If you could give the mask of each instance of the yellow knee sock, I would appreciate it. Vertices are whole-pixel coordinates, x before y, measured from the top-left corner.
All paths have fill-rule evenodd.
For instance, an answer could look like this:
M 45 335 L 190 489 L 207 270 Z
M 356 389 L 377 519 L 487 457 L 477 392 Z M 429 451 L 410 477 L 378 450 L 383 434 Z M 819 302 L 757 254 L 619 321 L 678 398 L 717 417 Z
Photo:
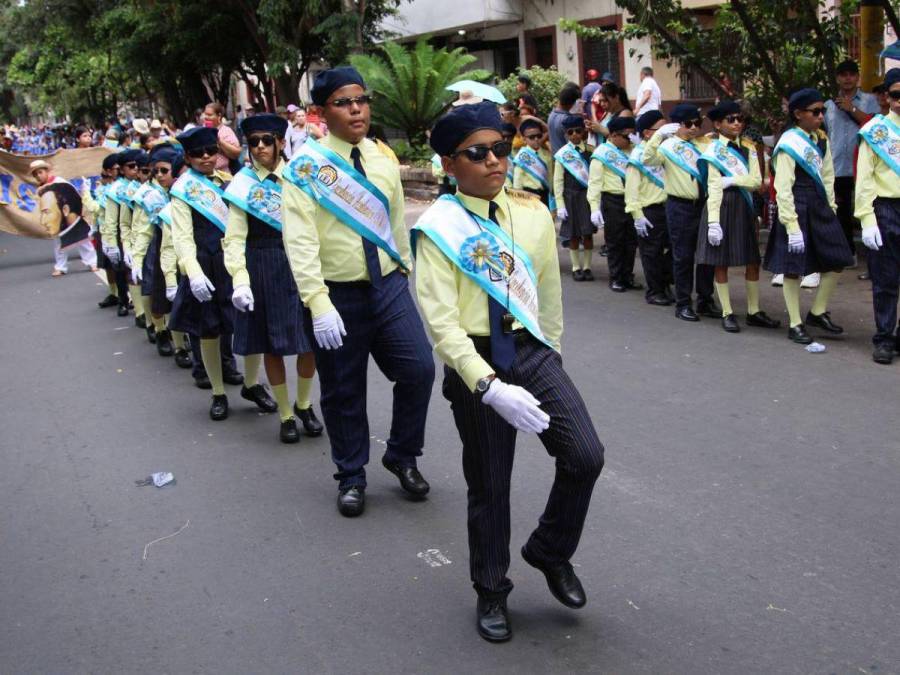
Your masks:
M 245 386 L 250 387 L 255 386 L 258 382 L 260 366 L 262 359 L 262 354 L 252 354 L 244 356 L 244 382 Z
M 129 285 L 129 290 L 132 302 L 134 306 L 134 313 L 136 317 L 140 316 L 144 314 L 143 299 L 141 292 L 141 287 L 138 285 Z
M 279 385 L 271 385 L 272 391 L 277 404 L 280 418 L 282 422 L 285 421 L 293 416 L 293 412 L 290 404 L 288 391 L 286 382 Z
M 759 281 L 754 281 L 746 280 L 746 289 L 748 314 L 752 315 L 757 313 L 760 311 L 759 306 Z
M 811 313 L 818 316 L 827 312 L 828 302 L 837 284 L 839 278 L 840 272 L 826 272 L 821 275 L 820 283 L 811 309 Z
M 579 258 L 579 251 L 576 249 L 569 249 L 572 271 L 580 270 L 581 266 Z
M 722 313 L 723 317 L 727 316 L 733 313 L 730 298 L 729 286 L 728 282 L 721 283 L 716 281 L 714 284 L 718 297 L 722 307 Z
M 186 349 L 185 333 L 179 331 L 172 331 L 172 337 L 174 345 L 176 349 Z M 165 320 L 167 325 L 168 321 L 168 316 L 166 316 Z
M 592 257 L 593 249 L 585 249 L 582 254 L 584 262 L 584 269 L 590 269 L 592 261 Z
M 152 323 L 156 331 L 158 332 L 166 329 L 166 324 L 165 317 L 161 316 L 157 317 L 151 314 Z
M 312 377 L 308 378 L 298 376 L 297 382 L 296 403 L 298 409 L 305 410 L 311 406 L 310 395 L 312 387 L 313 379 Z
M 214 395 L 221 395 L 225 394 L 220 347 L 220 341 L 218 337 L 217 338 L 201 339 L 200 344 L 201 353 L 203 364 L 212 385 L 212 391 Z
M 118 297 L 118 288 L 115 282 L 115 281 L 111 282 L 108 282 L 108 290 L 109 294 Z
M 802 324 L 800 312 L 800 279 L 784 277 L 782 288 L 786 306 L 789 316 L 790 327 L 795 327 Z

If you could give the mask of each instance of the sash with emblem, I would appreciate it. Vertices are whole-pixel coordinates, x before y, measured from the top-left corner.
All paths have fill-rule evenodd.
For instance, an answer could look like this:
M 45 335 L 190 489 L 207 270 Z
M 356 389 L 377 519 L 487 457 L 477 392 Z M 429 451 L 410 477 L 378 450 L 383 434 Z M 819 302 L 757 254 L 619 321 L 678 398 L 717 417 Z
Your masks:
M 206 218 L 224 233 L 226 229 L 228 212 L 228 206 L 224 199 L 224 193 L 222 189 L 207 177 L 191 168 L 190 170 L 180 176 L 171 189 L 171 195 L 180 199 Z
M 701 154 L 696 145 L 676 137 L 670 137 L 661 143 L 660 148 L 660 152 L 673 163 L 690 175 L 697 181 L 703 183 L 698 165 Z
M 137 180 L 129 181 L 124 188 L 123 199 L 125 203 L 124 205 L 132 209 L 134 208 L 134 196 L 137 191 L 141 187 L 141 183 Z
M 165 225 L 169 226 L 170 229 L 172 225 L 172 204 L 170 200 L 157 214 L 161 229 Z
M 626 174 L 625 173 L 628 163 L 629 158 L 624 152 L 608 141 L 597 147 L 591 157 L 591 159 L 600 161 L 615 174 L 621 178 L 624 184 Z
M 107 192 L 107 196 L 120 206 L 128 206 L 125 195 L 125 191 L 129 182 L 125 179 L 120 177 L 110 184 Z
M 466 209 L 456 196 L 445 194 L 435 201 L 420 217 L 410 233 L 413 254 L 416 250 L 417 235 L 423 234 L 433 241 L 444 254 L 471 280 L 514 315 L 517 321 L 538 339 L 551 346 L 540 330 L 537 281 L 529 256 L 512 242 L 508 235 L 494 222 L 480 217 Z
M 633 149 L 628 159 L 629 164 L 635 166 L 643 175 L 660 189 L 664 188 L 665 167 L 661 165 L 657 166 L 653 166 L 645 165 L 642 161 L 642 156 L 646 145 L 642 142 Z
M 245 167 L 235 174 L 224 194 L 224 199 L 249 214 L 257 218 L 278 231 L 282 232 L 282 188 L 279 183 L 267 180 L 260 181 L 255 171 L 250 167 Z
M 587 187 L 589 182 L 589 168 L 581 154 L 573 144 L 569 142 L 557 151 L 554 157 L 582 186 Z
M 96 200 L 101 210 L 104 210 L 106 206 L 108 198 L 108 191 L 112 184 L 102 184 L 97 187 L 96 193 Z
M 741 153 L 719 139 L 715 139 L 709 145 L 701 156 L 700 161 L 713 165 L 724 177 L 740 177 L 747 176 L 750 172 L 748 162 Z M 752 196 L 746 188 L 739 188 L 749 207 L 753 210 L 754 206 Z
M 539 182 L 543 189 L 547 190 L 549 194 L 549 206 L 550 210 L 556 210 L 555 198 L 549 180 L 549 169 L 547 165 L 537 152 L 528 146 L 524 146 L 518 153 L 512 161 L 515 165 L 519 167 L 533 178 Z
M 151 223 L 157 226 L 160 226 L 158 214 L 169 201 L 168 196 L 161 187 L 152 182 L 149 182 L 142 185 L 134 195 L 133 202 L 138 205 L 146 212 Z
M 873 151 L 900 177 L 900 128 L 891 120 L 887 117 L 879 114 L 862 127 L 858 133 L 868 144 Z
M 290 162 L 284 173 L 283 177 L 304 192 L 341 222 L 382 249 L 402 267 L 406 268 L 396 246 L 391 227 L 389 201 L 381 190 L 339 155 L 319 142 L 309 138 Z
M 824 161 L 824 157 L 818 145 L 805 133 L 793 126 L 783 133 L 772 154 L 773 166 L 776 157 L 783 152 L 789 155 L 814 181 L 822 197 L 827 195 L 821 173 Z

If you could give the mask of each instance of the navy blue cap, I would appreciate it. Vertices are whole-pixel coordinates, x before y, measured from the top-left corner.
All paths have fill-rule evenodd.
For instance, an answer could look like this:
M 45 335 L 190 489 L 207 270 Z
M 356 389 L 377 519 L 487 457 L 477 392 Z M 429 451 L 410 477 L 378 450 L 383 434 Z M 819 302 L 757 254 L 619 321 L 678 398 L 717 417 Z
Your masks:
M 651 110 L 639 116 L 636 121 L 636 131 L 640 133 L 653 127 L 658 122 L 661 120 L 665 120 L 665 116 L 658 110 Z
M 118 159 L 119 153 L 113 153 L 108 155 L 103 159 L 102 166 L 103 170 L 108 170 L 113 167 L 118 165 Z
M 573 115 L 569 114 L 562 121 L 562 125 L 563 129 L 567 130 L 577 128 L 584 128 L 585 126 L 583 117 L 577 115 Z
M 887 91 L 891 86 L 900 82 L 900 68 L 893 68 L 888 70 L 885 76 L 883 83 Z
M 287 120 L 278 115 L 270 113 L 261 113 L 250 117 L 247 117 L 241 122 L 240 127 L 243 134 L 248 137 L 251 133 L 271 133 L 275 135 L 279 138 L 284 138 L 289 124 Z
M 322 72 L 317 75 L 310 93 L 313 103 L 320 106 L 324 106 L 329 96 L 335 91 L 340 88 L 348 85 L 355 84 L 365 89 L 365 84 L 363 79 L 359 72 L 354 68 L 350 66 L 343 66 L 330 69 Z
M 671 112 L 669 117 L 672 122 L 682 123 L 686 121 L 697 119 L 702 119 L 702 114 L 700 109 L 694 104 L 682 103 L 676 106 Z
M 635 129 L 636 125 L 634 118 L 630 117 L 617 116 L 611 120 L 607 125 L 608 132 L 619 132 L 630 129 Z
M 790 96 L 788 104 L 789 111 L 804 109 L 813 103 L 825 101 L 822 95 L 818 90 L 811 88 L 804 88 L 795 92 Z
M 723 100 L 716 106 L 708 111 L 707 116 L 711 121 L 718 121 L 724 119 L 726 116 L 741 113 L 740 103 L 730 100 Z
M 452 154 L 464 139 L 476 131 L 484 129 L 491 129 L 502 133 L 502 122 L 496 104 L 488 101 L 460 106 L 453 108 L 436 122 L 431 132 L 430 145 L 440 156 L 448 156 Z
M 539 121 L 535 119 L 526 119 L 520 124 L 519 129 L 520 134 L 524 135 L 527 129 L 534 128 L 541 130 L 543 133 L 543 127 Z
M 129 162 L 137 162 L 143 151 L 136 149 L 130 149 L 122 151 L 118 155 L 118 164 L 121 166 Z
M 184 163 L 184 156 L 180 149 L 168 143 L 160 143 L 152 148 L 149 154 L 150 163 L 160 162 L 167 162 L 173 167 L 173 173 L 177 174 Z
M 216 145 L 218 141 L 218 133 L 217 129 L 209 127 L 197 126 L 180 134 L 175 138 L 184 148 L 185 152 L 195 149 Z
M 139 167 L 143 167 L 148 165 L 150 160 L 148 155 L 145 151 L 141 150 L 135 161 L 136 161 Z

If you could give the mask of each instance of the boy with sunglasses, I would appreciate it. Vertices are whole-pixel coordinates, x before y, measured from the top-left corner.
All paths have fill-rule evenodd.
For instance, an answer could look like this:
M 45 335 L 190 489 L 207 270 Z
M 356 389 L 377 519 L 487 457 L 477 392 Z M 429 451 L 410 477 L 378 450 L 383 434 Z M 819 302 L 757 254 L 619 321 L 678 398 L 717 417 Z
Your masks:
M 591 262 L 593 250 L 593 236 L 598 227 L 592 222 L 587 197 L 587 190 L 589 182 L 589 161 L 594 148 L 585 144 L 587 131 L 583 117 L 576 115 L 568 115 L 561 121 L 567 142 L 554 156 L 555 164 L 553 174 L 554 194 L 557 205 L 557 215 L 561 222 L 559 234 L 563 246 L 569 248 L 573 281 L 593 281 Z
M 676 299 L 676 317 L 689 322 L 699 321 L 698 314 L 713 318 L 721 318 L 713 298 L 713 267 L 708 265 L 695 265 L 695 253 L 701 216 L 705 200 L 701 176 L 698 165 L 699 159 L 709 141 L 701 136 L 702 119 L 700 109 L 691 104 L 682 103 L 676 106 L 670 114 L 671 123 L 661 127 L 646 144 L 642 158 L 643 163 L 649 166 L 661 166 L 665 168 L 664 188 L 667 194 L 666 207 L 667 222 L 672 251 Z M 696 280 L 697 312 L 693 309 L 692 295 Z
M 477 594 L 476 626 L 480 636 L 491 642 L 507 641 L 512 635 L 505 601 L 513 586 L 507 575 L 510 562 L 510 483 L 517 433 L 537 433 L 549 454 L 556 458 L 556 476 L 544 514 L 521 552 L 526 562 L 543 573 L 554 597 L 569 608 L 583 607 L 587 598 L 570 562 L 577 548 L 595 482 L 603 466 L 603 451 L 583 400 L 563 369 L 559 349 L 563 327 L 560 275 L 554 224 L 549 212 L 534 196 L 504 188 L 504 175 L 511 148 L 501 137 L 497 106 L 486 102 L 456 108 L 436 122 L 430 137 L 431 147 L 441 156 L 445 171 L 458 180 L 459 193 L 441 197 L 423 214 L 412 231 L 418 264 L 416 284 L 420 307 L 440 358 L 445 362 L 443 392 L 449 401 L 463 447 L 463 468 L 468 488 L 468 523 L 471 579 Z
M 138 172 L 137 158 L 142 154 L 140 150 L 129 149 L 118 153 L 119 175 L 108 191 L 101 232 L 104 253 L 115 271 L 119 293 L 118 317 L 128 316 L 129 292 L 123 293 L 122 288 L 129 290 L 131 256 L 130 249 L 132 212 L 130 199 L 136 187 Z M 140 304 L 140 293 L 134 293 L 132 301 L 136 311 Z
M 900 292 L 900 68 L 892 68 L 886 73 L 884 83 L 890 106 L 888 115 L 877 115 L 860 130 L 859 134 L 862 138 L 857 165 L 857 181 L 855 201 L 855 215 L 862 223 L 862 241 L 869 250 L 868 259 L 872 287 L 876 332 L 873 338 L 874 347 L 873 360 L 881 364 L 891 364 L 895 351 L 900 352 L 900 329 L 897 322 L 897 305 Z
M 143 317 L 148 341 L 152 344 L 156 343 L 156 329 L 153 323 L 150 308 L 150 300 L 149 285 L 152 281 L 152 270 L 149 266 L 150 260 L 146 256 L 146 248 L 139 251 L 139 247 L 151 240 L 152 226 L 151 220 L 142 202 L 146 190 L 152 189 L 151 170 L 148 153 L 142 151 L 137 159 L 138 169 L 138 185 L 132 197 L 132 215 L 130 248 L 133 263 L 131 271 L 132 299 L 139 298 L 135 303 L 135 315 Z M 145 275 L 148 279 L 147 284 L 143 282 Z
M 853 257 L 837 216 L 834 188 L 834 168 L 827 136 L 821 129 L 824 119 L 824 98 L 818 90 L 806 88 L 792 94 L 788 103 L 789 122 L 772 155 L 778 214 L 768 241 L 764 265 L 768 271 L 784 275 L 783 292 L 790 323 L 788 338 L 799 345 L 813 342 L 800 315 L 800 277 L 816 272 L 821 273 L 821 280 L 812 306 L 806 317 L 806 325 L 815 326 L 830 334 L 841 334 L 843 329 L 831 320 L 827 306 L 842 270 L 852 264 Z
M 427 411 L 434 378 L 434 362 L 424 329 L 408 288 L 408 274 L 412 267 L 407 229 L 403 218 L 404 198 L 398 165 L 366 137 L 370 124 L 370 101 L 361 75 L 351 67 L 339 67 L 318 74 L 311 92 L 314 103 L 322 108 L 330 133 L 320 141 L 308 139 L 283 172 L 284 244 L 302 302 L 310 311 L 317 367 L 321 386 L 321 407 L 337 469 L 339 513 L 349 517 L 364 513 L 367 465 L 371 441 L 366 410 L 367 371 L 370 354 L 387 378 L 394 382 L 392 424 L 382 465 L 398 477 L 402 488 L 416 499 L 424 498 L 430 487 L 417 468 L 417 457 L 421 455 Z
M 618 116 L 607 122 L 608 136 L 605 142 L 597 147 L 591 157 L 590 168 L 590 180 L 587 195 L 588 202 L 591 208 L 591 222 L 599 228 L 603 227 L 605 240 L 608 250 L 607 260 L 609 273 L 609 287 L 614 292 L 623 293 L 629 290 L 642 290 L 643 286 L 635 282 L 633 273 L 635 256 L 637 248 L 637 238 L 632 217 L 626 212 L 625 195 L 626 170 L 632 146 L 629 134 L 635 129 L 634 117 Z
M 544 127 L 540 121 L 534 118 L 528 118 L 519 125 L 519 133 L 524 140 L 525 144 L 511 161 L 514 165 L 513 187 L 518 190 L 524 190 L 538 196 L 543 204 L 555 211 L 555 198 L 552 205 L 550 199 L 553 182 L 553 168 L 555 164 L 551 155 L 544 145 L 545 133 Z
M 97 304 L 101 309 L 119 305 L 119 289 L 114 268 L 112 264 L 103 252 L 102 231 L 108 191 L 117 178 L 118 174 L 118 155 L 114 153 L 104 157 L 101 167 L 100 183 L 96 191 L 96 199 L 91 193 L 89 187 L 82 194 L 84 209 L 84 213 L 91 214 L 96 228 L 95 237 L 97 241 L 97 266 L 105 271 L 108 289 L 108 295 Z M 123 288 L 123 293 L 127 294 L 127 282 Z
M 308 436 L 320 436 L 323 429 L 312 408 L 310 393 L 315 372 L 315 359 L 312 349 L 312 336 L 305 330 L 300 299 L 284 249 L 282 230 L 281 190 L 283 185 L 283 154 L 288 121 L 277 115 L 265 113 L 243 119 L 240 127 L 249 149 L 253 165 L 239 170 L 225 191 L 225 199 L 230 203 L 227 229 L 223 244 L 226 268 L 233 279 L 232 303 L 238 311 L 235 328 L 234 349 L 239 355 L 264 354 L 265 371 L 274 394 L 281 423 L 279 436 L 282 443 L 295 443 L 301 440 L 294 415 L 299 417 Z M 292 410 L 287 389 L 284 356 L 297 355 L 297 400 Z

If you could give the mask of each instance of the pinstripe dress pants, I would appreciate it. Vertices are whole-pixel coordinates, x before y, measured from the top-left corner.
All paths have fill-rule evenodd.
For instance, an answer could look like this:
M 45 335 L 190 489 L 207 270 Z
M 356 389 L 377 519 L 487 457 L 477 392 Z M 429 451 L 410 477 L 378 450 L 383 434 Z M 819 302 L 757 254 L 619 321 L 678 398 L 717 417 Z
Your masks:
M 598 438 L 583 400 L 563 368 L 560 355 L 525 332 L 517 336 L 516 358 L 508 373 L 497 372 L 504 382 L 524 387 L 541 402 L 541 408 L 551 416 L 550 427 L 540 435 L 541 442 L 556 462 L 556 475 L 545 509 L 526 546 L 532 556 L 542 562 L 568 562 L 578 545 L 595 483 L 603 467 L 604 448 Z M 491 408 L 477 399 L 454 370 L 446 367 L 442 393 L 450 402 L 463 447 L 463 469 L 468 488 L 468 528 L 471 579 L 478 594 L 486 598 L 504 598 L 514 586 L 507 576 L 510 561 L 510 486 L 517 432 Z M 473 341 L 480 354 L 490 361 L 490 338 L 474 337 Z

